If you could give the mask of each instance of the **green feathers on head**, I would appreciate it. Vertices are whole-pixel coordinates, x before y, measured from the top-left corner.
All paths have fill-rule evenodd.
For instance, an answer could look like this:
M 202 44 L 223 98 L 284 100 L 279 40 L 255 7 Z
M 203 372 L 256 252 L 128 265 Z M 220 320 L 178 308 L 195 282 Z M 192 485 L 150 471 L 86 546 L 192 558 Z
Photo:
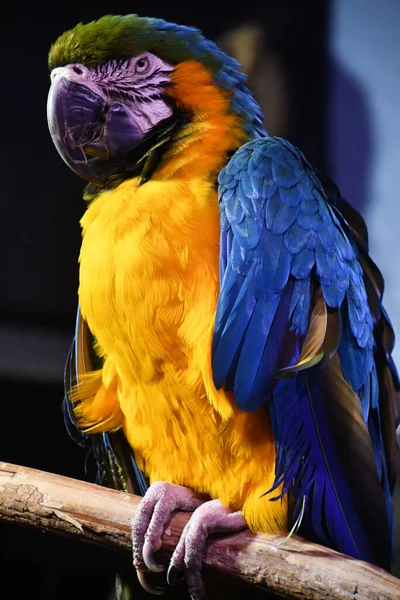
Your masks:
M 193 58 L 198 60 L 213 70 L 217 71 L 231 62 L 229 66 L 236 67 L 236 62 L 229 58 L 212 42 L 204 38 L 200 31 L 194 28 L 173 24 L 160 19 L 141 17 L 135 14 L 121 16 L 117 15 L 106 15 L 95 21 L 86 24 L 80 23 L 72 29 L 62 34 L 51 47 L 49 54 L 49 65 L 50 69 L 72 63 L 81 63 L 91 67 L 109 59 L 121 59 L 134 56 L 146 51 L 154 53 L 169 63 L 174 64 Z

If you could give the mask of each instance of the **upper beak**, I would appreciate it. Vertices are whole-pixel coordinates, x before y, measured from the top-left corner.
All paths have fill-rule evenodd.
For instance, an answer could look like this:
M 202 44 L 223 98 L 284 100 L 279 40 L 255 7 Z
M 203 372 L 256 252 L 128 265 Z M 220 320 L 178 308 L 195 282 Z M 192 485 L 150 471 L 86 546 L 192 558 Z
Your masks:
M 96 154 L 89 147 L 101 138 L 107 105 L 106 100 L 102 95 L 100 90 L 86 84 L 82 75 L 85 70 L 69 66 L 53 70 L 51 77 L 52 81 L 48 96 L 47 109 L 47 115 L 49 130 L 54 143 L 59 153 L 64 160 L 77 174 L 90 181 L 99 182 L 89 163 L 89 155 Z M 107 158 L 108 153 L 107 149 L 99 147 L 97 155 Z

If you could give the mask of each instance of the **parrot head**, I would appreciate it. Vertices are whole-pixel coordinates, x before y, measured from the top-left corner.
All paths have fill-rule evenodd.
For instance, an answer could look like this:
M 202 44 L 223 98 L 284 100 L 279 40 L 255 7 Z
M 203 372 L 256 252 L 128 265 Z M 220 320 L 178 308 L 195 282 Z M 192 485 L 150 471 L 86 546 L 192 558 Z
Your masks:
M 234 59 L 229 57 L 196 29 L 166 22 L 162 20 L 131 15 L 107 15 L 88 24 L 80 23 L 73 29 L 62 34 L 51 47 L 49 57 L 51 85 L 48 96 L 47 112 L 50 134 L 59 153 L 71 169 L 88 181 L 103 185 L 110 176 L 123 173 L 144 175 L 145 166 L 154 153 L 167 145 L 177 130 L 192 119 L 195 112 L 193 104 L 183 98 L 185 72 L 193 76 L 193 68 L 177 70 L 182 64 L 200 65 L 210 73 L 214 85 L 225 92 L 229 108 L 243 120 L 243 131 L 261 127 L 262 116 L 255 101 L 243 85 L 245 78 Z M 197 95 L 201 96 L 201 85 L 210 85 L 199 77 Z

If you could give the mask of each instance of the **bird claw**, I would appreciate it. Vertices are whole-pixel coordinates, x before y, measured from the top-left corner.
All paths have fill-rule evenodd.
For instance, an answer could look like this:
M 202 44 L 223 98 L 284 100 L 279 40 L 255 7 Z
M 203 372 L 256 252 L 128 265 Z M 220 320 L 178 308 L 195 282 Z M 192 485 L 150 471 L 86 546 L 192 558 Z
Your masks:
M 146 576 L 146 572 L 140 570 L 136 570 L 137 574 L 138 580 L 143 589 L 147 592 L 153 595 L 163 595 L 165 591 L 165 587 L 151 585 L 148 580 Z
M 203 501 L 192 491 L 181 486 L 164 482 L 154 482 L 150 487 L 141 501 L 132 520 L 133 564 L 137 572 L 139 581 L 145 590 L 155 595 L 161 595 L 166 588 L 157 587 L 150 584 L 145 572 L 159 573 L 165 570 L 165 566 L 155 561 L 154 554 L 161 548 L 164 529 L 172 514 L 176 510 L 194 511 Z
M 175 587 L 176 587 L 181 584 L 184 580 L 185 579 L 185 575 L 184 570 L 172 564 L 170 564 L 170 565 L 167 572 L 167 582 L 170 586 Z
M 202 568 L 204 549 L 208 538 L 212 533 L 235 532 L 248 527 L 240 511 L 233 512 L 222 505 L 219 500 L 209 500 L 196 509 L 184 529 L 171 559 L 167 575 L 167 580 L 170 585 L 179 580 L 179 573 L 184 574 L 191 600 L 203 600 L 206 596 L 201 572 Z
M 165 571 L 165 566 L 156 562 L 154 558 L 154 553 L 160 549 L 161 545 L 157 543 L 154 547 L 150 544 L 149 540 L 145 538 L 145 540 L 142 551 L 143 561 L 146 566 L 150 571 L 158 573 Z
M 171 559 L 167 574 L 167 583 L 172 586 L 178 586 L 185 578 L 190 597 L 194 600 L 202 600 L 206 597 L 201 574 L 204 548 L 208 537 L 211 533 L 237 531 L 246 528 L 246 523 L 240 511 L 233 512 L 223 506 L 220 501 L 214 500 L 203 502 L 190 489 L 163 482 L 156 482 L 149 489 L 139 505 L 132 523 L 133 562 L 138 574 L 138 578 L 141 584 L 148 592 L 159 595 L 163 593 L 165 588 L 150 586 L 145 576 L 144 570 L 159 573 L 165 569 L 164 565 L 159 565 L 154 558 L 154 553 L 161 548 L 162 538 L 164 528 L 174 510 L 185 510 L 194 511 L 184 529 Z

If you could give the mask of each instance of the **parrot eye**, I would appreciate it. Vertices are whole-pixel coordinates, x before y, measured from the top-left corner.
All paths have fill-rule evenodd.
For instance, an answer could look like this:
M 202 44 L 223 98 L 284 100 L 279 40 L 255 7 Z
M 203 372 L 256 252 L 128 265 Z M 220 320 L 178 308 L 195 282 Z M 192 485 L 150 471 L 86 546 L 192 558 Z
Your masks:
M 139 58 L 135 65 L 135 72 L 139 74 L 143 74 L 147 72 L 149 69 L 150 65 L 150 61 L 148 57 L 144 56 L 140 58 Z

